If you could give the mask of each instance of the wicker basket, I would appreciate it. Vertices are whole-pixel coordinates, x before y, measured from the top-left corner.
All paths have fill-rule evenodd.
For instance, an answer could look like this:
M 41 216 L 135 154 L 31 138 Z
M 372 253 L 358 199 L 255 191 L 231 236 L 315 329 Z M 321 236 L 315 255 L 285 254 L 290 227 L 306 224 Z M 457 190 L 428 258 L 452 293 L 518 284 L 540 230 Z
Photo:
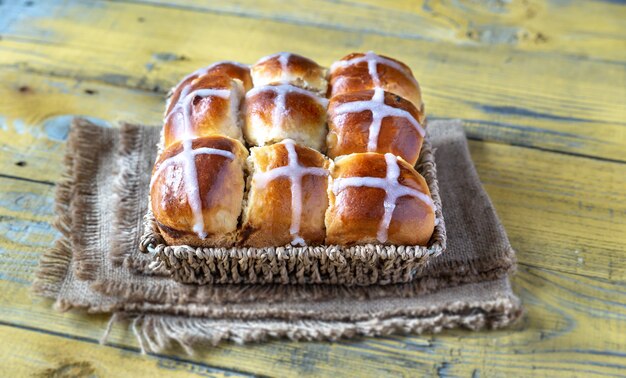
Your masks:
M 390 246 L 369 244 L 346 247 L 330 245 L 299 247 L 289 246 L 262 248 L 220 248 L 192 247 L 185 245 L 168 246 L 163 242 L 150 209 L 144 219 L 145 232 L 141 239 L 140 250 L 153 254 L 154 261 L 152 267 L 157 270 L 165 270 L 171 274 L 173 278 L 181 282 L 199 284 L 310 284 L 379 285 L 410 282 L 427 259 L 441 254 L 446 248 L 446 234 L 438 185 L 433 151 L 428 140 L 425 140 L 416 169 L 425 179 L 429 187 L 435 207 L 435 229 L 428 246 Z

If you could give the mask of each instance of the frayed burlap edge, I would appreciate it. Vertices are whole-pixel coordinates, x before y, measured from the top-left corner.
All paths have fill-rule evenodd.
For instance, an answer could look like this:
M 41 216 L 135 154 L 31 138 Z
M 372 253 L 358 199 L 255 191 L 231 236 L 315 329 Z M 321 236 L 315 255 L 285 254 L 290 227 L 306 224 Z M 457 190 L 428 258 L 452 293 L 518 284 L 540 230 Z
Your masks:
M 416 273 L 429 258 L 440 255 L 446 249 L 446 233 L 439 190 L 433 149 L 429 142 L 425 140 L 416 169 L 422 174 L 428 184 L 435 207 L 435 229 L 428 247 L 420 246 L 390 246 L 369 244 L 344 248 L 338 245 L 324 246 L 296 247 L 290 246 L 263 248 L 196 248 L 184 245 L 174 246 L 167 246 L 162 239 L 150 209 L 144 219 L 144 233 L 140 242 L 140 250 L 153 253 L 154 257 L 153 269 L 168 271 L 174 279 L 183 283 L 206 284 L 267 284 L 274 283 L 281 284 L 384 285 L 410 282 L 416 278 Z
M 59 231 L 61 235 L 55 242 L 53 247 L 49 249 L 41 256 L 32 289 L 37 294 L 49 298 L 56 299 L 60 291 L 72 260 L 71 239 L 72 218 L 70 210 L 71 201 L 75 184 L 74 171 L 74 164 L 75 160 L 72 152 L 76 143 L 75 139 L 77 134 L 75 127 L 71 127 L 67 143 L 66 151 L 63 162 L 64 166 L 64 171 L 56 186 L 55 201 L 55 212 L 57 215 L 54 221 L 53 226 Z
M 65 170 L 57 186 L 55 198 L 55 210 L 58 215 L 53 225 L 62 233 L 55 245 L 42 256 L 33 286 L 35 292 L 44 296 L 54 298 L 61 288 L 68 270 L 74 261 L 74 273 L 79 278 L 85 280 L 94 279 L 97 270 L 102 248 L 98 243 L 99 232 L 97 219 L 99 215 L 91 203 L 98 189 L 92 177 L 97 171 L 98 149 L 81 149 L 73 147 L 93 143 L 94 138 L 101 138 L 101 133 L 87 120 L 77 118 L 72 121 L 66 153 L 64 160 Z M 80 250 L 80 254 L 73 253 L 73 249 Z M 76 230 L 74 226 L 78 226 L 81 230 Z
M 162 311 L 164 306 L 171 308 L 172 304 L 161 305 L 138 302 L 113 305 L 108 311 L 122 310 L 125 312 L 113 314 L 110 326 L 116 321 L 127 316 L 133 316 L 133 329 L 138 337 L 143 349 L 156 351 L 173 343 L 181 343 L 189 352 L 193 352 L 193 347 L 205 344 L 214 344 L 223 340 L 231 340 L 237 342 L 257 342 L 272 338 L 289 338 L 295 340 L 333 340 L 361 335 L 384 335 L 394 333 L 406 333 L 437 332 L 443 329 L 459 326 L 475 330 L 481 328 L 500 328 L 508 325 L 518 318 L 521 313 L 520 303 L 512 293 L 503 297 L 476 303 L 475 308 L 459 311 L 454 307 L 458 304 L 468 303 L 460 301 L 446 304 L 451 306 L 452 310 L 445 309 L 438 315 L 433 314 L 431 309 L 424 313 L 430 316 L 416 314 L 418 319 L 392 311 L 393 317 L 387 318 L 376 317 L 354 323 L 337 321 L 257 319 L 205 319 L 157 314 Z M 43 256 L 41 266 L 34 284 L 35 292 L 41 295 L 54 298 L 58 296 L 63 280 L 75 270 L 69 270 L 72 257 L 70 233 L 74 213 L 68 208 L 73 207 L 72 198 L 77 191 L 72 186 L 77 176 L 73 174 L 74 164 L 69 146 L 76 141 L 72 131 L 68 140 L 68 153 L 65 159 L 66 171 L 57 189 L 57 207 L 59 217 L 55 223 L 62 234 L 62 240 L 49 252 Z M 128 315 L 128 311 L 149 311 L 142 315 Z M 77 307 L 84 307 L 89 312 L 101 312 L 92 310 L 88 302 Z M 146 344 L 151 342 L 158 348 L 146 349 Z M 290 285 L 282 285 L 282 287 L 297 287 Z M 72 302 L 70 307 L 76 307 L 76 303 Z M 173 306 L 184 308 L 185 304 Z M 80 120 L 75 123 L 80 127 Z M 359 287 L 346 288 L 352 290 Z M 151 321 L 157 322 L 152 326 Z
M 131 322 L 131 328 L 138 340 L 142 352 L 162 352 L 179 345 L 189 354 L 193 354 L 200 346 L 215 346 L 224 341 L 230 341 L 240 344 L 267 341 L 271 339 L 285 338 L 295 341 L 335 341 L 347 338 L 381 336 L 396 334 L 409 334 L 438 333 L 444 330 L 460 327 L 475 331 L 481 329 L 497 329 L 509 326 L 517 320 L 523 312 L 519 300 L 512 294 L 511 296 L 477 304 L 458 303 L 449 305 L 445 311 L 433 311 L 420 314 L 368 318 L 356 321 L 344 321 L 263 319 L 220 319 L 200 318 L 146 314 L 119 313 L 113 321 L 127 320 Z
M 250 302 L 256 300 L 274 302 L 289 298 L 297 298 L 301 300 L 318 300 L 333 297 L 369 299 L 390 295 L 389 286 L 385 289 L 374 285 L 367 288 L 325 285 L 306 288 L 296 285 L 235 285 L 227 288 L 219 285 L 212 289 L 211 285 L 199 287 L 195 285 L 174 286 L 163 283 L 154 285 L 148 292 L 143 285 L 113 280 L 98 280 L 93 284 L 95 289 L 107 295 L 123 297 L 130 301 L 148 301 L 152 303 L 221 303 Z M 58 218 L 56 223 L 63 236 L 56 242 L 55 247 L 46 253 L 41 260 L 40 278 L 34 284 L 35 290 L 48 297 L 55 297 L 70 263 L 71 255 L 69 235 L 72 224 L 69 208 L 74 180 L 72 173 L 74 152 L 71 145 L 80 133 L 73 128 L 68 139 L 68 153 L 64 159 L 67 171 L 58 185 L 56 202 Z M 510 250 L 498 259 L 488 256 L 490 269 L 486 270 L 480 268 L 469 261 L 459 265 L 454 261 L 439 261 L 446 265 L 435 274 L 420 272 L 417 278 L 410 283 L 394 285 L 393 295 L 407 297 L 434 291 L 446 286 L 500 278 L 514 271 L 514 251 Z M 122 125 L 123 138 L 119 138 L 122 145 L 120 157 L 125 153 L 136 152 L 137 142 L 151 133 L 144 132 L 149 128 L 131 125 Z M 123 170 L 120 174 L 125 178 L 118 183 L 117 188 L 127 190 L 117 196 L 125 196 L 132 186 L 140 186 L 140 181 L 131 175 L 123 176 Z M 124 248 L 119 248 L 119 259 L 125 254 L 130 256 L 135 247 L 133 240 L 119 239 L 127 243 Z M 124 229 L 124 220 L 127 214 L 118 211 L 116 218 L 120 220 L 114 234 L 120 234 Z M 131 172 L 137 167 L 133 164 L 120 164 Z M 135 259 L 145 264 L 148 259 Z M 90 143 L 84 137 L 82 143 Z M 126 204 L 132 205 L 134 196 L 131 200 Z M 85 121 L 77 120 L 79 124 Z

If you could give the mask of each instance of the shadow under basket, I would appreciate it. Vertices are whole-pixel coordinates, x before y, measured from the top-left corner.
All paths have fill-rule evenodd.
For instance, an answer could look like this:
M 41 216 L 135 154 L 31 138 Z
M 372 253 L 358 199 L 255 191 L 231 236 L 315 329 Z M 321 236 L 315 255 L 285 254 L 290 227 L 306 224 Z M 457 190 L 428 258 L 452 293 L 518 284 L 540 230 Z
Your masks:
M 427 260 L 440 254 L 446 249 L 446 233 L 438 184 L 433 150 L 429 142 L 425 139 L 418 162 L 414 168 L 426 179 L 435 207 L 435 227 L 434 232 L 427 246 L 402 246 L 371 244 L 350 246 L 328 245 L 297 247 L 291 245 L 278 247 L 258 248 L 239 247 L 221 248 L 193 247 L 185 245 L 166 245 L 161 236 L 150 209 L 144 219 L 144 232 L 140 244 L 140 251 L 153 254 L 153 262 L 150 266 L 155 270 L 169 272 L 174 279 L 183 283 L 204 284 L 308 284 L 381 285 L 411 282 Z

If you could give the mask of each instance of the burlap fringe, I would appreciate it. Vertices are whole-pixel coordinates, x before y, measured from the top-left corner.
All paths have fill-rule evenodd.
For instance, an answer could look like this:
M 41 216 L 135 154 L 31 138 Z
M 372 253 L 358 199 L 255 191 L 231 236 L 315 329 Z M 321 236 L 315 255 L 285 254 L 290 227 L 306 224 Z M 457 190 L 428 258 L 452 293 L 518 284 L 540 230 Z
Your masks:
M 261 319 L 255 320 L 227 319 L 219 319 L 121 313 L 111 318 L 110 323 L 123 320 L 130 320 L 130 328 L 137 339 L 142 353 L 157 353 L 169 350 L 179 345 L 189 355 L 194 355 L 198 347 L 215 346 L 224 341 L 229 341 L 241 344 L 266 341 L 270 339 L 286 338 L 295 341 L 335 341 L 345 338 L 383 336 L 394 334 L 407 334 L 438 333 L 445 329 L 450 329 L 460 327 L 472 330 L 502 328 L 511 324 L 520 317 L 522 310 L 518 299 L 514 296 L 480 304 L 451 304 L 446 312 L 437 309 L 419 314 L 394 315 L 358 321 L 286 320 Z M 105 331 L 104 336 L 108 336 L 111 323 Z
M 330 246 L 298 247 L 289 246 L 265 248 L 195 248 L 183 245 L 175 246 L 165 246 L 150 210 L 144 218 L 144 233 L 140 242 L 140 249 L 144 252 L 153 252 L 154 258 L 153 269 L 168 271 L 178 282 L 198 284 L 272 284 L 332 284 L 368 286 L 411 282 L 416 278 L 416 274 L 429 257 L 439 256 L 446 248 L 446 234 L 433 151 L 429 141 L 425 140 L 416 169 L 423 175 L 430 189 L 436 211 L 435 231 L 428 247 L 420 246 L 408 246 L 360 245 L 346 248 L 334 245 Z
M 57 184 L 55 196 L 55 212 L 57 216 L 53 224 L 55 228 L 59 231 L 61 235 L 55 242 L 54 246 L 46 251 L 39 260 L 39 264 L 35 279 L 32 288 L 35 293 L 44 297 L 56 299 L 66 276 L 72 258 L 71 239 L 72 218 L 70 212 L 70 206 L 73 195 L 73 191 L 75 181 L 74 176 L 74 156 L 73 154 L 77 132 L 75 127 L 72 127 L 68 136 L 66 151 L 64 158 L 64 171 L 61 178 Z
M 506 327 L 521 315 L 520 303 L 513 295 L 486 303 L 447 303 L 445 309 L 434 307 L 421 310 L 402 310 L 373 314 L 373 319 L 359 318 L 355 321 L 327 320 L 336 318 L 343 319 L 340 313 L 326 312 L 321 320 L 305 319 L 288 320 L 291 316 L 300 317 L 304 315 L 296 309 L 272 310 L 268 313 L 243 315 L 235 319 L 224 319 L 219 317 L 230 313 L 227 308 L 217 308 L 214 319 L 163 315 L 164 307 L 172 313 L 185 309 L 187 314 L 205 315 L 206 311 L 198 304 L 184 305 L 192 297 L 203 302 L 230 303 L 228 296 L 235 296 L 240 303 L 269 299 L 270 292 L 276 303 L 282 299 L 275 296 L 277 289 L 289 298 L 325 300 L 329 298 L 329 285 L 323 285 L 311 291 L 311 285 L 305 290 L 296 285 L 279 285 L 253 286 L 236 285 L 207 290 L 207 286 L 195 287 L 195 291 L 180 290 L 180 286 L 160 286 L 147 296 L 154 299 L 155 303 L 144 303 L 145 292 L 129 283 L 125 282 L 119 287 L 108 286 L 109 290 L 134 290 L 138 302 L 113 303 L 96 311 L 92 309 L 88 312 L 114 311 L 100 341 L 105 343 L 114 323 L 131 319 L 131 326 L 143 352 L 161 352 L 177 344 L 190 354 L 198 347 L 206 344 L 215 345 L 221 341 L 230 340 L 237 343 L 258 342 L 272 338 L 288 338 L 294 340 L 336 340 L 345 337 L 387 335 L 393 333 L 439 332 L 443 329 L 461 326 L 470 329 Z M 93 215 L 81 211 L 81 204 L 89 204 L 89 199 L 76 204 L 73 200 L 75 193 L 93 195 L 97 189 L 92 186 L 74 187 L 77 179 L 93 175 L 97 158 L 94 152 L 73 156 L 75 143 L 84 143 L 93 137 L 82 125 L 83 120 L 76 120 L 68 138 L 68 147 L 64 161 L 65 170 L 56 192 L 56 211 L 58 215 L 54 225 L 62 235 L 53 248 L 42 256 L 33 289 L 37 294 L 52 298 L 57 298 L 72 261 L 72 237 L 77 233 L 95 235 L 93 230 L 72 230 L 74 226 L 79 227 Z M 333 287 L 330 296 L 368 299 L 398 296 L 412 296 L 423 291 L 435 290 L 444 279 L 430 276 L 420 278 L 409 284 L 396 285 L 397 291 L 380 290 L 375 286 L 365 288 L 338 286 Z M 93 264 L 102 258 L 101 250 L 97 247 L 81 257 L 82 269 L 94 271 Z M 493 278 L 505 274 L 510 270 L 512 262 L 507 260 L 490 270 L 480 273 L 479 281 L 487 277 Z M 62 309 L 88 306 L 88 303 L 65 303 L 61 300 L 56 303 Z M 459 271 L 475 271 L 471 266 L 457 267 Z M 118 257 L 120 262 L 128 252 L 119 250 Z M 462 280 L 465 275 L 453 273 L 453 277 Z M 82 223 L 72 223 L 77 215 Z M 149 313 L 138 314 L 140 307 Z M 83 245 L 92 241 L 82 239 Z M 132 142 L 123 148 L 132 148 Z M 162 303 L 164 292 L 166 303 Z

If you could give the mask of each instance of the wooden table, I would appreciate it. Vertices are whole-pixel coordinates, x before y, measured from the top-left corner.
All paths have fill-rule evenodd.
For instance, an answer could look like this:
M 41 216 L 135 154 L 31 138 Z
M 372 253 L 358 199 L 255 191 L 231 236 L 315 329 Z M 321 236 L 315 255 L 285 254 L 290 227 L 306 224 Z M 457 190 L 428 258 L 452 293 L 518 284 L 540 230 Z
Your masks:
M 181 0 L 155 0 L 107 2 L 0 0 L 0 351 L 1 375 L 170 376 L 324 375 L 331 376 L 461 375 L 477 377 L 515 375 L 625 375 L 626 367 L 626 6 L 621 0 L 571 1 L 561 0 L 397 1 L 380 4 L 374 0 L 281 2 L 277 0 L 196 2 Z M 371 338 L 330 343 L 298 343 L 278 341 L 252 346 L 223 345 L 195 357 L 175 354 L 141 356 L 133 336 L 124 326 L 115 326 L 108 347 L 97 344 L 108 318 L 52 311 L 50 301 L 34 297 L 29 291 L 39 257 L 59 234 L 52 228 L 54 183 L 59 178 L 69 119 L 80 114 L 109 125 L 122 119 L 159 125 L 164 106 L 164 92 L 186 73 L 216 60 L 232 59 L 250 63 L 264 55 L 282 50 L 300 53 L 326 64 L 350 52 L 370 49 L 396 57 L 410 64 L 422 86 L 430 119 L 463 118 L 475 164 L 518 253 L 519 271 L 512 281 L 528 312 L 522 321 L 511 329 L 476 333 L 458 330 L 437 335 Z

